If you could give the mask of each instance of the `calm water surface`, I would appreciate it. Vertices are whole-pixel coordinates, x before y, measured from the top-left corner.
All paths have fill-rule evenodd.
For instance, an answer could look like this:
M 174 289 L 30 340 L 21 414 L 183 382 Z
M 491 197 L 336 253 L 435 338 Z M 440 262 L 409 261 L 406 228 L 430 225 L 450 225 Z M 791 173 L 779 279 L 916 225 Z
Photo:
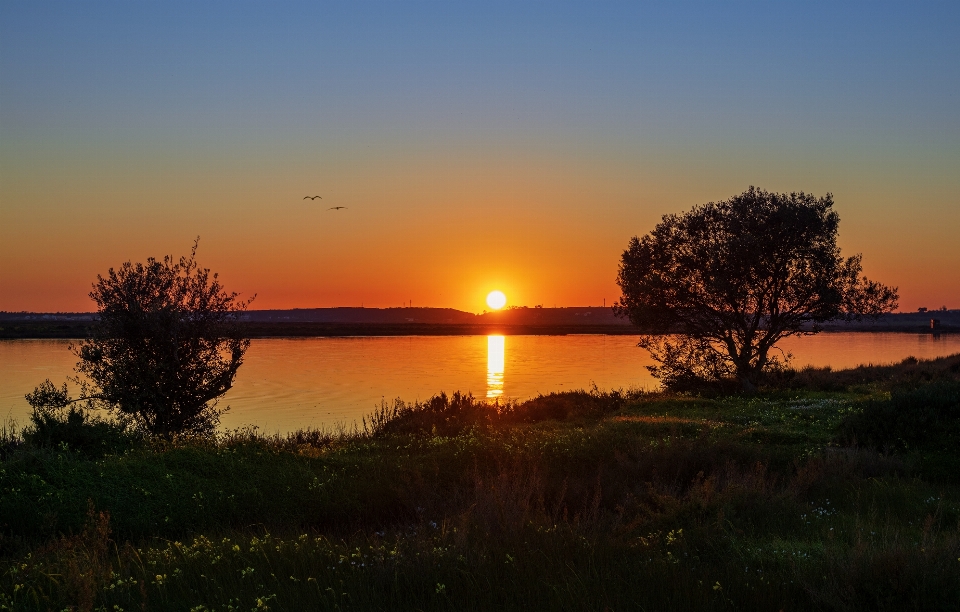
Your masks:
M 594 384 L 603 389 L 657 386 L 644 367 L 651 362 L 645 351 L 636 347 L 637 336 L 570 335 L 564 336 L 464 336 L 278 339 L 254 340 L 232 390 L 221 401 L 232 408 L 223 418 L 223 425 L 229 428 L 253 424 L 268 432 L 356 423 L 384 400 L 423 400 L 439 392 L 464 391 L 480 398 L 523 399 L 555 391 L 590 388 Z M 939 336 L 886 333 L 826 333 L 811 337 L 793 338 L 782 343 L 782 348 L 794 356 L 793 364 L 845 368 L 864 363 L 891 363 L 909 356 L 928 358 L 960 353 L 960 335 Z M 0 340 L 0 417 L 25 424 L 30 410 L 22 396 L 47 377 L 59 384 L 71 373 L 76 360 L 67 348 L 70 341 L 52 340 Z

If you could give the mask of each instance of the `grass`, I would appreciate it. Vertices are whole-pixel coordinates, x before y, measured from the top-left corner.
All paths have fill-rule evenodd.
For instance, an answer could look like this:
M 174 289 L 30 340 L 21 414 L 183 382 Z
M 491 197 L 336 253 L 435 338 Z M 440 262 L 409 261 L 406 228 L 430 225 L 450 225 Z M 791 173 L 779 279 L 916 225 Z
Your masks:
M 121 452 L 88 454 L 64 444 L 28 445 L 16 431 L 4 430 L 0 448 L 0 609 L 35 610 L 369 610 L 555 609 L 560 610 L 955 610 L 960 597 L 960 473 L 948 468 L 960 453 L 952 437 L 957 412 L 951 398 L 955 359 L 905 364 L 882 373 L 805 372 L 754 397 L 584 392 L 554 394 L 518 404 L 492 406 L 461 395 L 440 396 L 422 404 L 383 405 L 359 432 L 306 432 L 270 437 L 247 431 L 224 432 L 215 439 L 184 439 L 169 443 L 138 441 Z M 896 427 L 892 441 L 882 425 L 893 406 L 919 412 Z M 928 439 L 906 431 L 933 424 L 938 434 Z

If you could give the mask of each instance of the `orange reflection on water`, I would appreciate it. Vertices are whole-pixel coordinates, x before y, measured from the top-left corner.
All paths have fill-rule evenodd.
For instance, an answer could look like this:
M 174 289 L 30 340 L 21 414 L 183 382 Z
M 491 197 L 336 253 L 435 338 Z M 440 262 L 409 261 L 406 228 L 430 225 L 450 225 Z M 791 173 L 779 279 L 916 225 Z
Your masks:
M 504 389 L 505 338 L 504 336 L 498 335 L 491 335 L 487 337 L 487 392 L 486 397 L 489 399 L 496 399 L 503 395 Z
M 329 428 L 358 424 L 383 402 L 391 403 L 396 397 L 408 402 L 426 400 L 436 393 L 461 391 L 491 401 L 522 400 L 557 391 L 588 389 L 595 383 L 600 389 L 658 388 L 645 366 L 653 364 L 647 352 L 637 347 L 638 336 L 569 335 L 565 336 L 510 336 L 510 355 L 506 354 L 504 336 L 433 336 L 254 339 L 234 385 L 218 406 L 231 408 L 221 422 L 225 429 L 257 424 L 265 432 L 286 432 L 308 427 Z M 906 357 L 931 358 L 960 352 L 960 334 L 944 334 L 938 338 L 925 334 L 840 332 L 784 340 L 783 351 L 795 354 L 794 366 L 849 368 L 865 362 L 894 363 Z M 31 411 L 23 396 L 48 377 L 58 384 L 73 374 L 76 359 L 65 340 L 0 340 L 0 425 L 11 418 L 21 425 L 29 423 Z M 509 356 L 510 388 L 503 383 Z

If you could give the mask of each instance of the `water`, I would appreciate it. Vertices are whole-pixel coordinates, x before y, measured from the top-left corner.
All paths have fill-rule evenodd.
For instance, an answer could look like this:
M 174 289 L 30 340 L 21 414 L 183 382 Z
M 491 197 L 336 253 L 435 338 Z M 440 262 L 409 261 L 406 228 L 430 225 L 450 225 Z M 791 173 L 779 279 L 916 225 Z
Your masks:
M 555 391 L 590 388 L 594 383 L 601 389 L 640 387 L 653 388 L 657 385 L 643 366 L 651 363 L 645 351 L 636 347 L 637 336 L 572 335 L 564 336 L 436 336 L 356 338 L 254 339 L 233 388 L 221 401 L 232 408 L 221 421 L 226 428 L 253 424 L 268 432 L 356 423 L 384 400 L 424 400 L 437 392 L 470 391 L 475 397 L 501 400 L 522 399 Z M 928 358 L 960 353 L 960 335 L 939 336 L 889 333 L 824 333 L 817 336 L 787 339 L 781 347 L 794 356 L 793 364 L 848 368 L 864 363 L 893 363 L 909 356 Z M 25 424 L 30 410 L 22 396 L 48 377 L 58 384 L 71 374 L 76 360 L 68 349 L 69 341 L 57 340 L 0 340 L 0 417 Z

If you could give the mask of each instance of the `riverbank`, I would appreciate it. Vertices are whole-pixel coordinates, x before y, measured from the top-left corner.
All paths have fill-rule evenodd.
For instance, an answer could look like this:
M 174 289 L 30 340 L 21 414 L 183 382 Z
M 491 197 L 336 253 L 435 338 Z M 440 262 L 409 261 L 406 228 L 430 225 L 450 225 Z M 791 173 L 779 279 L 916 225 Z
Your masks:
M 960 595 L 960 457 L 956 426 L 960 412 L 960 355 L 945 359 L 847 371 L 811 370 L 784 377 L 759 396 L 694 397 L 651 393 L 563 393 L 503 407 L 445 395 L 422 404 L 383 406 L 360 431 L 262 436 L 253 431 L 224 432 L 215 440 L 139 443 L 113 448 L 31 447 L 7 431 L 0 468 L 0 604 L 12 609 L 237 609 L 419 609 L 423 610 L 554 609 L 760 610 L 953 609 Z

